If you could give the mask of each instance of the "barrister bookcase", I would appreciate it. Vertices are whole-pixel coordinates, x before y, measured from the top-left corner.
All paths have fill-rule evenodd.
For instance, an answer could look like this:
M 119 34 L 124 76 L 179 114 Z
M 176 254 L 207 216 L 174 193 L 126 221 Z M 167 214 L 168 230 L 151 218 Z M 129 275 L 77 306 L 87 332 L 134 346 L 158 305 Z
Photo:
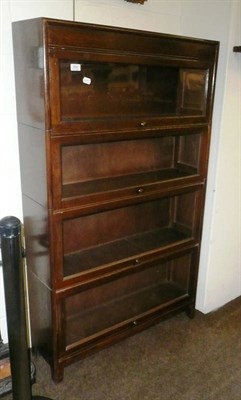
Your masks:
M 19 143 L 32 336 L 33 347 L 39 350 L 50 363 L 54 380 L 58 382 L 63 379 L 64 367 L 77 360 L 138 332 L 179 312 L 186 312 L 190 317 L 194 315 L 208 160 L 218 47 L 218 42 L 112 27 L 42 18 L 13 23 L 13 32 Z

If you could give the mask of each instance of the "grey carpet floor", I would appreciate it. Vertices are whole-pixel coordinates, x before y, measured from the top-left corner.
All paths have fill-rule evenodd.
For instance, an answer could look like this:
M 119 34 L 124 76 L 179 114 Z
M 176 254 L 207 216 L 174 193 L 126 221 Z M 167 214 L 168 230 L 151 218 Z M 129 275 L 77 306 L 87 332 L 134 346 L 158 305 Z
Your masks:
M 74 364 L 65 369 L 64 381 L 56 385 L 52 382 L 49 366 L 41 357 L 33 360 L 37 370 L 36 382 L 33 386 L 33 395 L 46 396 L 54 400 L 183 400 L 241 400 L 241 298 L 235 300 L 216 311 L 207 315 L 197 312 L 195 317 L 192 321 L 183 313 L 161 323 L 141 333 Z M 11 395 L 4 396 L 5 400 L 11 399 Z

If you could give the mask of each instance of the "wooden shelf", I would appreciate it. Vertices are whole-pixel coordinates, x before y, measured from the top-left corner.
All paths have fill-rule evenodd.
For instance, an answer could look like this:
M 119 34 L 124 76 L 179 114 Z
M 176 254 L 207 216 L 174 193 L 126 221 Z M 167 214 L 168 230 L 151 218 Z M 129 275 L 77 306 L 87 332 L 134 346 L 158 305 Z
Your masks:
M 132 257 L 138 256 L 140 254 L 161 248 L 161 247 L 174 244 L 184 240 L 187 240 L 192 238 L 191 232 L 187 233 L 182 231 L 176 227 L 171 228 L 167 227 L 168 228 L 159 229 L 134 235 L 126 238 L 86 249 L 81 251 L 70 254 L 64 256 L 64 278 L 69 277 L 73 275 L 85 272 L 90 269 L 93 269 L 108 264 Z
M 62 198 L 66 199 L 88 195 L 104 192 L 117 190 L 129 187 L 135 187 L 137 188 L 144 185 L 149 185 L 154 183 L 167 181 L 194 175 L 197 173 L 197 169 L 189 167 L 189 172 L 179 169 L 175 168 L 158 171 L 120 176 L 112 178 L 99 179 L 85 182 L 79 182 L 68 184 L 62 186 Z
M 137 291 L 121 297 L 112 298 L 108 301 L 91 308 L 82 310 L 80 305 L 80 312 L 66 319 L 66 341 L 67 346 L 77 342 L 85 341 L 85 338 L 91 338 L 92 335 L 98 336 L 102 335 L 106 329 L 110 328 L 114 329 L 116 325 L 124 321 L 128 323 L 130 319 L 134 319 L 141 316 L 145 313 L 151 313 L 151 310 L 159 308 L 161 309 L 163 304 L 167 305 L 168 303 L 177 301 L 187 295 L 186 291 L 177 286 L 174 282 L 167 282 L 167 281 L 143 288 Z

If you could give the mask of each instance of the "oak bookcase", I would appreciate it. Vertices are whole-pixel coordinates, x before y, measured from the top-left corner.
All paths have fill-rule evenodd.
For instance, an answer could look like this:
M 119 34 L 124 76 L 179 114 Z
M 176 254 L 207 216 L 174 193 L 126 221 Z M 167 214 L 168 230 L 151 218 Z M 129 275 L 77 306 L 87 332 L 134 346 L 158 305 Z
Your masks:
M 13 33 L 20 158 L 33 346 L 45 356 L 52 368 L 53 379 L 57 382 L 63 379 L 64 367 L 70 363 L 144 329 L 178 312 L 186 311 L 191 318 L 194 314 L 211 126 L 211 120 L 219 42 L 127 29 L 42 18 L 13 23 Z

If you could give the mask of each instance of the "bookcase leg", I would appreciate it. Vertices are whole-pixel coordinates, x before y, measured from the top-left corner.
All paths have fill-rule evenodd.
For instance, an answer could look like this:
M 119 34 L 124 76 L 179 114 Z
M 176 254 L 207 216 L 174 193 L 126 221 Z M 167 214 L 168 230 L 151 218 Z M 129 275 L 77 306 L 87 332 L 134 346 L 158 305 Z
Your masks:
M 61 366 L 54 366 L 52 369 L 52 378 L 55 383 L 61 383 L 59 382 L 63 381 L 64 375 L 64 368 Z
M 195 307 L 195 306 L 196 305 L 192 304 L 188 306 L 186 310 L 186 313 L 189 318 L 192 319 L 195 317 L 195 310 L 196 312 Z

